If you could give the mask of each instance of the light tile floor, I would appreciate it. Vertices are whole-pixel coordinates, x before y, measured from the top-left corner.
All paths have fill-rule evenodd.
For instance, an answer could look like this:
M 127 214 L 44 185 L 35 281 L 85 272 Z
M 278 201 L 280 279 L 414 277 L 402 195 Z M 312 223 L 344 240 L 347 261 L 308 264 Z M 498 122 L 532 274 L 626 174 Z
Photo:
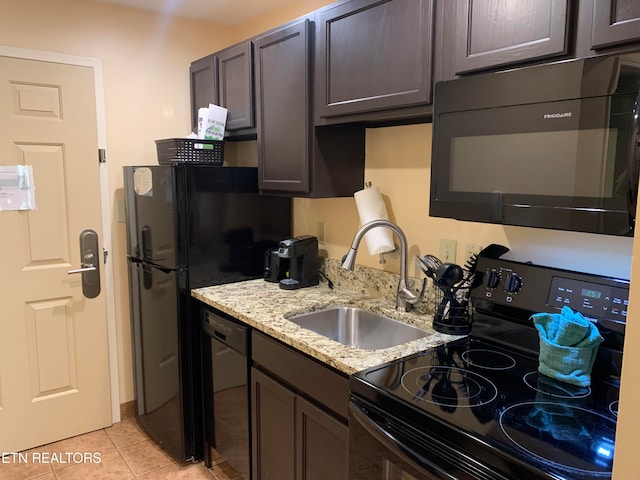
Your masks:
M 20 455 L 6 455 L 0 459 L 0 480 L 146 480 L 239 480 L 223 459 L 218 459 L 211 469 L 206 469 L 202 462 L 195 464 L 179 464 L 163 452 L 139 427 L 134 419 L 127 419 L 110 427 L 50 444 L 24 452 Z M 78 455 L 85 452 L 89 457 L 83 458 Z

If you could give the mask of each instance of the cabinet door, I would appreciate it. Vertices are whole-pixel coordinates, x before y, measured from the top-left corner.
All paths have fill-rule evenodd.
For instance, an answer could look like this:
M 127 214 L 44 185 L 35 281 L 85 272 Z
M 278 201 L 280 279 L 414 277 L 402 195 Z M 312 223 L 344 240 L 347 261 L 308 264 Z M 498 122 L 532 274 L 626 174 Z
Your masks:
M 210 103 L 218 104 L 216 64 L 216 59 L 215 55 L 210 55 L 201 59 L 192 62 L 190 66 L 190 83 L 191 105 L 191 127 L 195 132 L 197 128 L 198 109 L 202 107 L 208 107 Z
M 595 0 L 593 12 L 592 44 L 592 48 L 596 49 L 622 43 L 634 41 L 640 41 L 640 1 L 636 0 Z
M 433 0 L 351 0 L 320 10 L 318 17 L 317 78 L 318 96 L 316 101 L 320 117 L 329 117 L 423 104 L 431 102 L 431 65 Z
M 294 480 L 295 440 L 295 394 L 252 367 L 251 372 L 252 400 L 252 454 L 253 458 L 252 475 L 253 480 Z
M 310 177 L 309 163 L 310 159 L 310 116 L 309 105 L 310 101 L 309 60 L 309 21 L 304 20 L 256 39 L 255 63 L 256 71 L 257 127 L 258 150 L 259 188 L 265 190 L 309 193 Z
M 218 65 L 219 105 L 228 109 L 226 129 L 230 131 L 254 127 L 253 71 L 252 49 L 253 45 L 250 40 L 221 51 L 216 54 Z
M 529 0 L 507 1 L 485 0 L 456 0 L 455 73 L 460 73 L 541 58 L 564 54 L 568 53 L 568 0 Z
M 296 397 L 296 480 L 348 480 L 348 428 L 331 416 L 300 397 Z

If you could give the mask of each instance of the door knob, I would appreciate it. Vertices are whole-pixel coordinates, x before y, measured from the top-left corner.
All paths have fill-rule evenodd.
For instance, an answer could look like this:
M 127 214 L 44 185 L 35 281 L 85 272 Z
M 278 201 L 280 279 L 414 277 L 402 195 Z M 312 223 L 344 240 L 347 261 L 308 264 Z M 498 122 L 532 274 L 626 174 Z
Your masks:
M 100 285 L 100 279 L 98 247 L 98 234 L 93 230 L 87 229 L 81 232 L 79 239 L 80 241 L 80 249 L 82 261 L 81 268 L 69 270 L 68 274 L 82 274 L 82 285 L 83 295 L 87 298 L 94 298 L 98 296 L 101 290 Z

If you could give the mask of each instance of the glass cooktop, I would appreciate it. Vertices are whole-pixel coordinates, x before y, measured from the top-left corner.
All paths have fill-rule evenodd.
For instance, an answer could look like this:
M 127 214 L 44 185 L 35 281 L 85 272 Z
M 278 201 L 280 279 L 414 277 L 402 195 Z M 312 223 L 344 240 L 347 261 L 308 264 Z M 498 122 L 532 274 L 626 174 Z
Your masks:
M 537 372 L 538 359 L 472 338 L 466 338 L 440 347 L 427 353 L 413 356 L 356 374 L 351 382 L 353 395 L 365 397 L 395 415 L 409 419 L 414 427 L 439 434 L 446 441 L 458 438 L 468 442 L 466 451 L 488 449 L 495 455 L 529 464 L 543 472 L 541 478 L 607 478 L 611 476 L 618 401 L 618 387 L 612 384 L 593 381 L 591 387 L 579 387 L 554 380 Z M 458 434 L 447 438 L 447 429 Z

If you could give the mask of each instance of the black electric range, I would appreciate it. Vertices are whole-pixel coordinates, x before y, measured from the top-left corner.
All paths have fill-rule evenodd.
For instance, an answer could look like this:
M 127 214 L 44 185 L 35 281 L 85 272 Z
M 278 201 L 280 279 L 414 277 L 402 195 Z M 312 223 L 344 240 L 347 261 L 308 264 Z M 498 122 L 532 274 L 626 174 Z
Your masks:
M 482 283 L 470 292 L 475 310 L 471 335 L 424 353 L 415 355 L 355 374 L 352 378 L 350 461 L 350 479 L 371 478 L 423 480 L 428 479 L 610 479 L 612 470 L 623 340 L 628 300 L 628 281 L 509 261 L 480 258 L 476 275 L 482 275 Z M 555 380 L 538 373 L 538 335 L 529 316 L 536 312 L 556 312 L 566 304 L 595 322 L 605 340 L 598 350 L 590 387 L 580 387 Z

